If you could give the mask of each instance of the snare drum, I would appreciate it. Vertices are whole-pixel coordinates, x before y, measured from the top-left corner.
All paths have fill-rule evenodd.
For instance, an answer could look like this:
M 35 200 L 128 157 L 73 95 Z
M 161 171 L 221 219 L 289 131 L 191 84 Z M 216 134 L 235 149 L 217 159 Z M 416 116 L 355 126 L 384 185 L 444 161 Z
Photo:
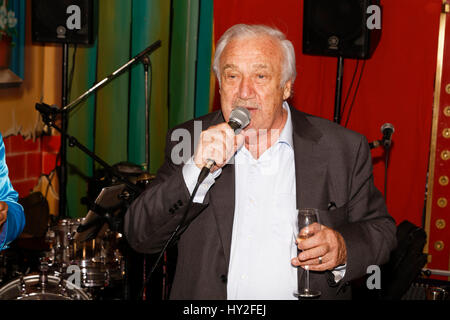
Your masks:
M 91 300 L 91 296 L 80 288 L 72 283 L 67 281 L 62 278 L 56 276 L 37 274 L 32 274 L 14 280 L 8 283 L 4 286 L 0 288 L 0 300 Z

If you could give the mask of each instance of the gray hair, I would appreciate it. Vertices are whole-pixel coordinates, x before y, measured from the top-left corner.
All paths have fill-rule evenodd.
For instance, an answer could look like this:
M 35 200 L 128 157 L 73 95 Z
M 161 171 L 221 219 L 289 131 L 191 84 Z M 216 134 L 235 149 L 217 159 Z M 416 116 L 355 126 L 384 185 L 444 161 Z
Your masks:
M 281 87 L 283 87 L 288 80 L 291 80 L 293 85 L 296 75 L 296 68 L 295 51 L 292 44 L 280 30 L 264 25 L 257 25 L 237 24 L 228 29 L 219 40 L 216 47 L 213 65 L 213 70 L 219 82 L 220 87 L 220 70 L 219 66 L 220 58 L 226 45 L 233 39 L 243 37 L 269 36 L 278 41 L 282 49 L 284 55 L 284 59 L 282 69 Z

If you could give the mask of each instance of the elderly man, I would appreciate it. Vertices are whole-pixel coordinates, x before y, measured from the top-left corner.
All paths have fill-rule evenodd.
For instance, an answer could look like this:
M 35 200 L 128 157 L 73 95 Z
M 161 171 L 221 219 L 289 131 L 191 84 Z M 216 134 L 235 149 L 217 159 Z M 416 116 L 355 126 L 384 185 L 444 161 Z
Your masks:
M 196 122 L 190 121 L 169 132 L 166 148 L 166 159 L 156 178 L 142 195 L 132 203 L 125 217 L 125 233 L 131 246 L 139 252 L 154 253 L 159 252 L 180 221 L 184 224 L 179 233 L 177 267 L 171 294 L 171 299 L 296 299 L 292 292 L 304 284 L 302 280 L 306 266 L 310 269 L 311 288 L 322 291 L 321 299 L 351 299 L 350 281 L 364 275 L 368 266 L 385 263 L 395 245 L 395 223 L 388 213 L 381 195 L 373 183 L 371 157 L 367 141 L 361 135 L 341 127 L 329 121 L 305 114 L 289 106 L 286 101 L 290 97 L 295 76 L 295 53 L 292 45 L 279 30 L 259 25 L 235 25 L 224 33 L 217 45 L 213 68 L 220 84 L 221 112 L 214 112 L 198 119 L 205 130 L 197 138 L 195 134 Z M 292 222 L 298 208 L 317 208 L 322 226 L 320 231 L 309 239 L 296 244 L 293 235 Z M 174 149 L 179 141 L 173 133 L 183 129 L 191 133 L 191 142 L 198 141 L 193 155 L 189 154 L 183 163 L 176 159 Z M 243 131 L 236 135 L 227 123 L 232 110 L 239 106 L 248 108 L 252 121 Z M 183 212 L 193 191 L 200 171 L 206 164 L 209 158 L 216 163 L 198 189 L 186 219 L 182 221 Z
M 21 205 L 17 203 L 18 197 L 18 193 L 13 188 L 8 176 L 8 169 L 5 160 L 5 149 L 1 133 L 0 135 L 0 250 L 6 249 L 11 241 L 12 242 L 21 233 L 24 227 L 25 223 L 24 211 Z

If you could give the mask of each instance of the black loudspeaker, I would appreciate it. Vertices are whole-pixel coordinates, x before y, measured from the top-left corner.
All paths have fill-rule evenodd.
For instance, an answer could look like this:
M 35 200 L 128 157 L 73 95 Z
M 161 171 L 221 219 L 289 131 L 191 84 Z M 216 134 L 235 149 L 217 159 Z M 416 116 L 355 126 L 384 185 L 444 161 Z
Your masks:
M 92 44 L 94 41 L 94 9 L 93 0 L 32 0 L 32 40 L 38 42 L 64 43 L 83 44 Z
M 303 53 L 314 55 L 340 57 L 358 59 L 367 59 L 371 57 L 381 38 L 381 9 L 379 0 L 304 0 L 303 43 Z M 373 21 L 378 21 L 377 27 L 374 27 Z

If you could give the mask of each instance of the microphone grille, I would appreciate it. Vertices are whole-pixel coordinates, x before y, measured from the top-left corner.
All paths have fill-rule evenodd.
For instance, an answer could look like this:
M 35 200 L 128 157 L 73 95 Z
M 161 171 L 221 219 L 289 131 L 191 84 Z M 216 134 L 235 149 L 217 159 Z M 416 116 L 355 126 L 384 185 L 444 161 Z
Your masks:
M 246 108 L 239 106 L 232 110 L 231 112 L 229 121 L 231 121 L 239 123 L 241 129 L 246 127 L 250 122 L 250 112 Z
M 391 129 L 393 134 L 393 132 L 395 132 L 394 126 L 390 123 L 386 123 L 382 125 L 381 128 L 381 132 L 383 133 L 385 129 Z

